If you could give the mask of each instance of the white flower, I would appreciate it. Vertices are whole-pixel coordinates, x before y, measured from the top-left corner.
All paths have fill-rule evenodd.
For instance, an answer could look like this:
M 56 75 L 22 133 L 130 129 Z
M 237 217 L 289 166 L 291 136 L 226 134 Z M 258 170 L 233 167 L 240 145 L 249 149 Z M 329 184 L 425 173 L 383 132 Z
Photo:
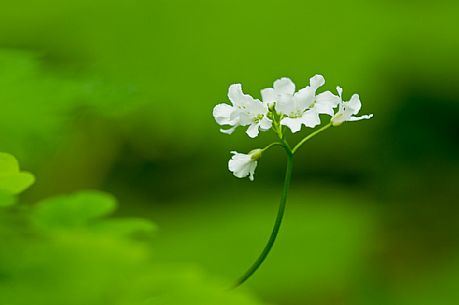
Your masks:
M 360 111 L 361 107 L 361 102 L 358 94 L 353 94 L 351 98 L 347 103 L 342 100 L 342 93 L 343 89 L 340 87 L 336 87 L 339 95 L 339 111 L 332 117 L 331 121 L 333 126 L 338 126 L 347 121 L 356 121 L 364 119 L 369 119 L 373 117 L 373 114 L 365 115 L 358 117 L 354 116 Z
M 288 89 L 276 96 L 276 101 L 275 108 L 277 112 L 285 116 L 280 123 L 290 128 L 293 133 L 298 132 L 301 128 L 302 125 L 312 128 L 320 124 L 319 113 L 323 113 L 321 108 L 316 109 L 314 106 L 316 101 L 316 90 L 323 85 L 325 81 L 322 75 L 316 75 L 310 79 L 310 85 L 302 89 L 295 93 L 295 86 L 291 80 L 287 79 L 288 85 L 284 85 L 283 87 Z M 277 94 L 277 89 L 273 91 Z
M 255 149 L 248 154 L 244 154 L 233 151 L 231 152 L 233 155 L 231 159 L 229 160 L 228 165 L 229 170 L 238 178 L 243 178 L 249 176 L 249 178 L 252 182 L 254 179 L 254 173 L 257 166 L 257 160 L 261 157 L 262 149 Z
M 251 138 L 258 136 L 260 130 L 265 131 L 270 129 L 272 125 L 272 121 L 267 117 L 268 111 L 268 107 L 267 103 L 263 103 L 259 100 L 255 99 L 251 96 L 243 93 L 241 84 L 234 84 L 229 87 L 228 97 L 233 105 L 224 104 L 220 104 L 214 107 L 213 114 L 217 123 L 221 125 L 228 125 L 232 127 L 225 130 L 221 128 L 221 132 L 230 134 L 239 126 L 249 126 L 246 132 Z
M 316 96 L 316 100 L 313 106 L 314 109 L 320 114 L 326 114 L 332 116 L 334 115 L 334 109 L 338 106 L 341 101 L 340 97 L 335 95 L 329 91 L 324 91 L 326 92 L 321 93 Z
M 265 103 L 270 107 L 274 105 L 278 100 L 279 96 L 284 95 L 292 96 L 295 91 L 295 84 L 288 78 L 284 77 L 277 80 L 273 84 L 273 88 L 262 89 L 261 92 L 263 103 Z

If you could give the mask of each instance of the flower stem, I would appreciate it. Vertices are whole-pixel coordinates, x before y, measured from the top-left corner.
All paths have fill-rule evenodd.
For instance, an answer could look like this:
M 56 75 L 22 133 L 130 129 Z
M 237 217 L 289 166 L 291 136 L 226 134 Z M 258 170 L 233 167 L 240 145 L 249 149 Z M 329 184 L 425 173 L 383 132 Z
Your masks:
M 284 144 L 280 142 L 274 142 L 267 146 L 262 149 L 263 152 L 267 150 L 272 147 L 277 145 L 278 146 L 284 146 Z
M 285 209 L 287 198 L 288 191 L 291 179 L 293 167 L 293 154 L 291 150 L 287 147 L 285 147 L 287 152 L 287 164 L 285 176 L 284 184 L 279 206 L 277 215 L 272 231 L 271 235 L 268 241 L 263 250 L 258 258 L 255 262 L 242 277 L 238 280 L 234 286 L 236 288 L 250 278 L 254 274 L 264 261 L 270 252 L 273 246 L 279 231 L 282 221 Z
M 294 154 L 304 143 L 316 135 L 332 126 L 332 125 L 331 121 L 330 123 L 315 131 L 310 134 L 304 138 L 292 149 L 292 153 Z

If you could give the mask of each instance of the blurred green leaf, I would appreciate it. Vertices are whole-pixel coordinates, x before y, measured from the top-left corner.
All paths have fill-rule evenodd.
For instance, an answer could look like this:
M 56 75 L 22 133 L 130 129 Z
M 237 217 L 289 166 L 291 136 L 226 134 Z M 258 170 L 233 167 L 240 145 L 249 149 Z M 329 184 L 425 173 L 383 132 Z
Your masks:
M 98 219 L 112 211 L 116 206 L 114 198 L 108 194 L 95 191 L 86 191 L 70 195 L 57 197 L 41 201 L 37 206 L 31 209 L 18 209 L 7 215 L 0 212 L 0 236 L 2 240 L 9 240 L 8 247 L 2 247 L 0 254 L 0 304 L 29 305 L 83 305 L 145 305 L 149 304 L 162 305 L 260 305 L 259 301 L 244 290 L 228 291 L 226 283 L 207 275 L 199 268 L 185 264 L 179 264 L 160 261 L 152 254 L 157 251 L 150 244 L 136 239 L 124 238 L 133 233 L 151 232 L 155 226 L 146 220 L 132 218 L 122 219 Z M 44 236 L 43 231 L 29 224 L 30 220 L 52 229 L 54 234 Z M 90 230 L 68 230 L 68 227 L 85 225 Z
M 38 203 L 34 210 L 33 217 L 36 224 L 43 227 L 55 228 L 64 227 L 75 227 L 82 226 L 97 218 L 107 215 L 114 211 L 116 207 L 116 201 L 113 196 L 99 191 L 83 191 L 75 194 L 59 196 L 44 200 Z
M 49 152 L 49 149 L 57 146 L 67 139 L 68 133 L 72 131 L 76 124 L 92 116 L 119 117 L 137 108 L 138 104 L 135 99 L 137 92 L 136 87 L 125 83 L 118 83 L 109 81 L 96 73 L 70 74 L 55 67 L 44 59 L 43 54 L 29 50 L 10 49 L 0 48 L 0 99 L 1 103 L 0 120 L 0 134 L 2 149 L 15 152 L 16 156 L 28 159 L 43 160 L 43 153 Z M 130 99 L 130 103 L 125 102 Z
M 150 221 L 144 219 L 136 218 L 124 218 L 120 219 L 111 219 L 100 221 L 91 225 L 90 227 L 94 232 L 107 233 L 123 236 L 128 236 L 136 234 L 150 234 L 156 230 L 156 225 Z
M 7 199 L 8 195 L 14 195 L 19 193 L 23 191 L 29 187 L 34 183 L 35 179 L 33 175 L 27 172 L 20 171 L 19 164 L 15 157 L 9 154 L 5 153 L 0 153 L 0 205 L 6 205 L 5 202 L 12 204 L 11 199 Z

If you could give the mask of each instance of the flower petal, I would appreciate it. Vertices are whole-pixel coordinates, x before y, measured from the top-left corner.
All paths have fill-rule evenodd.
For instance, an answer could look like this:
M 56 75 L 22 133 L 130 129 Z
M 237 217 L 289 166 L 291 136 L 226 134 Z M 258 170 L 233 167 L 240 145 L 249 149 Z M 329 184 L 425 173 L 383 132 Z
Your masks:
M 346 104 L 345 106 L 352 109 L 353 110 L 352 114 L 356 114 L 360 111 L 361 107 L 361 102 L 358 94 L 353 94 L 350 100 Z
M 316 103 L 314 107 L 319 114 L 327 114 L 331 116 L 335 115 L 334 114 L 334 110 L 333 110 L 341 101 L 340 97 L 335 95 L 329 91 L 324 91 L 326 92 L 321 93 L 316 96 Z
M 368 114 L 370 115 L 363 115 L 359 117 L 357 117 L 353 116 L 348 119 L 348 121 L 357 121 L 365 119 L 369 119 L 373 117 L 373 114 Z
M 250 181 L 254 181 L 254 176 L 255 170 L 257 166 L 258 161 L 253 161 L 255 162 L 250 163 L 249 172 L 249 177 Z
M 288 115 L 291 113 L 296 111 L 296 104 L 293 99 L 293 96 L 289 95 L 280 95 L 278 100 L 275 105 L 275 108 L 277 112 L 283 114 Z
M 232 126 L 234 127 L 224 130 L 226 129 L 220 129 L 220 133 L 221 132 L 225 134 L 232 134 L 235 130 L 237 127 L 238 126 Z
M 320 120 L 319 115 L 314 109 L 310 109 L 305 112 L 300 119 L 301 124 L 305 125 L 307 127 L 313 128 L 318 125 L 320 124 Z
M 219 125 L 233 125 L 233 121 L 231 120 L 231 116 L 233 111 L 233 107 L 227 104 L 219 104 L 214 107 L 213 111 L 213 115 L 216 121 Z
M 254 138 L 258 136 L 259 132 L 259 123 L 252 123 L 249 127 L 246 132 L 247 134 L 250 138 Z
M 250 115 L 248 116 L 256 117 L 262 114 L 264 114 L 263 115 L 267 113 L 268 109 L 267 105 L 263 103 L 259 100 L 258 99 L 254 99 L 250 96 L 249 95 L 247 99 L 248 103 L 246 105 L 245 111 Z
M 293 133 L 300 131 L 302 123 L 302 118 L 292 118 L 286 117 L 281 120 L 281 125 L 287 126 L 291 131 Z
M 259 123 L 260 129 L 264 131 L 269 130 L 272 126 L 272 120 L 264 116 Z
M 295 85 L 292 81 L 291 79 L 285 77 L 280 79 L 279 79 L 274 82 L 273 87 L 276 94 L 286 94 L 290 95 L 294 94 L 295 90 Z
M 324 85 L 325 84 L 325 80 L 323 76 L 318 74 L 310 78 L 310 85 L 314 90 L 314 91 L 318 88 Z
M 293 97 L 293 101 L 295 104 L 295 110 L 299 111 L 303 111 L 305 110 L 313 104 L 315 100 L 315 90 L 312 88 L 308 86 L 308 87 L 302 89 L 295 93 Z
M 242 91 L 242 85 L 240 84 L 231 84 L 228 90 L 228 97 L 230 101 L 231 101 L 233 105 L 237 105 L 241 103 L 243 101 L 244 97 L 244 95 Z
M 339 86 L 337 86 L 336 89 L 340 98 L 342 99 L 342 97 L 343 89 Z
M 331 92 L 330 91 L 326 91 L 322 93 L 321 93 L 316 96 L 316 102 L 326 104 L 331 104 L 335 106 L 337 106 L 340 102 L 341 100 L 339 96 L 337 96 Z
M 253 120 L 252 115 L 246 111 L 244 111 L 240 109 L 235 109 L 231 115 L 231 120 L 237 124 L 241 126 L 246 126 L 250 124 Z
M 314 106 L 315 111 L 319 114 L 326 114 L 330 116 L 333 116 L 334 114 L 334 110 L 332 106 L 326 104 L 322 104 L 316 103 Z
M 276 96 L 275 92 L 273 88 L 267 88 L 261 90 L 261 94 L 263 103 L 267 105 L 268 107 L 275 103 L 276 101 Z

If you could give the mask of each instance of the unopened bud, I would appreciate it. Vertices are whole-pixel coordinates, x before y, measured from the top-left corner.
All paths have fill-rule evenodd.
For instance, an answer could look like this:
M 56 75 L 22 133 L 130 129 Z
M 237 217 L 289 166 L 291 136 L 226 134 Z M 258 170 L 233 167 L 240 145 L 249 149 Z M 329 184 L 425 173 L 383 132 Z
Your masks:
M 256 161 L 256 160 L 260 159 L 263 152 L 263 150 L 261 149 L 255 149 L 251 151 L 250 150 L 249 154 L 252 160 Z

